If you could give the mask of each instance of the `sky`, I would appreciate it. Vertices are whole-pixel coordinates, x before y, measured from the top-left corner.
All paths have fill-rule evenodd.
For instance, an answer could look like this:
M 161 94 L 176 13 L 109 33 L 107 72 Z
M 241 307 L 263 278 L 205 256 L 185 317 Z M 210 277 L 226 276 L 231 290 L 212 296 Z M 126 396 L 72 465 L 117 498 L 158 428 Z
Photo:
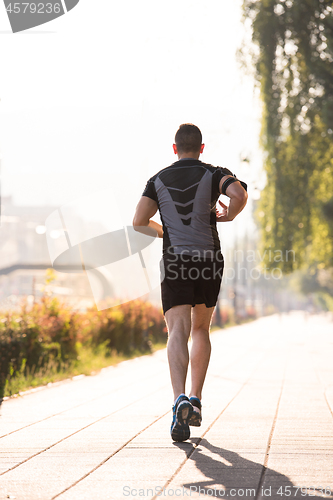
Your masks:
M 253 87 L 253 78 L 242 73 L 235 55 L 244 35 L 244 27 L 241 21 L 241 2 L 222 0 L 173 0 L 166 2 L 147 0 L 138 1 L 80 0 L 79 4 L 67 14 L 45 25 L 12 35 L 4 7 L 0 6 L 1 79 L 0 84 L 0 125 L 1 191 L 3 196 L 12 195 L 15 205 L 40 205 L 67 206 L 108 188 L 121 211 L 124 224 L 130 224 L 137 203 L 149 177 L 176 160 L 172 150 L 173 139 L 178 126 L 185 122 L 195 123 L 201 129 L 206 147 L 200 159 L 214 165 L 225 166 L 249 184 L 249 194 L 255 185 L 263 187 L 262 162 L 258 142 L 260 126 L 260 103 Z M 249 211 L 241 216 L 246 224 L 251 224 Z M 248 156 L 250 164 L 241 164 L 240 156 Z

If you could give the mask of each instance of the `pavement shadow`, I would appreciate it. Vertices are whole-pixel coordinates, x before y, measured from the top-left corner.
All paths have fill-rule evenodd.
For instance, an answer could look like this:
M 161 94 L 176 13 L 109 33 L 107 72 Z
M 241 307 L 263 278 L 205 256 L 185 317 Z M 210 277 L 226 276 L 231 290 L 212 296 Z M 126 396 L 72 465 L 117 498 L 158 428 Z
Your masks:
M 315 485 L 311 488 L 295 484 L 286 476 L 268 467 L 265 472 L 265 486 L 259 488 L 259 480 L 263 471 L 262 464 L 244 458 L 232 451 L 212 445 L 208 440 L 202 439 L 193 453 L 182 443 L 173 443 L 185 451 L 190 460 L 194 460 L 196 468 L 208 479 L 181 485 L 189 490 L 189 494 L 199 494 L 204 498 L 214 497 L 219 498 L 258 498 L 283 499 L 287 497 L 296 499 L 313 498 L 333 498 L 333 491 L 321 489 L 321 485 Z M 199 440 L 193 438 L 192 443 L 196 444 Z M 211 456 L 216 454 L 216 458 Z

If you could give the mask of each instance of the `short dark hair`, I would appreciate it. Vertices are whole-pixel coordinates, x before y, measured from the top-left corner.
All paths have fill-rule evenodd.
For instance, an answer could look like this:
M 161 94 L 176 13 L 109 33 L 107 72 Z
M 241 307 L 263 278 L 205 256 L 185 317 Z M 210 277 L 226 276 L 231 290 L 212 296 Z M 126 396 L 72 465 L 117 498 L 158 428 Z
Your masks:
M 175 138 L 175 145 L 176 143 L 178 153 L 182 153 L 195 152 L 199 151 L 202 144 L 202 135 L 200 129 L 196 126 L 190 123 L 186 123 L 181 125 L 176 133 Z

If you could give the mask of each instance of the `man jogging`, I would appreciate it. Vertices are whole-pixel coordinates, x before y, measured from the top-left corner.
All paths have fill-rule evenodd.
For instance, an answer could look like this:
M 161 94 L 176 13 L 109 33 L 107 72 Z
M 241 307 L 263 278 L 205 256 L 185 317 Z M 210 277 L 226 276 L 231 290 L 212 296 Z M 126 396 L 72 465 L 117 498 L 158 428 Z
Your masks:
M 200 161 L 199 156 L 203 152 L 202 135 L 198 127 L 192 124 L 182 124 L 175 135 L 174 153 L 178 155 L 178 161 L 163 169 L 147 181 L 146 187 L 136 209 L 133 225 L 136 230 L 145 232 L 149 226 L 163 239 L 163 257 L 161 263 L 163 278 L 161 285 L 162 304 L 168 331 L 167 353 L 171 379 L 174 394 L 173 417 L 171 428 L 171 436 L 174 441 L 184 441 L 190 437 L 190 425 L 201 426 L 201 404 L 202 390 L 209 362 L 211 349 L 209 334 L 210 323 L 220 289 L 224 265 L 216 223 L 231 221 L 242 211 L 247 202 L 247 185 L 239 180 L 227 169 L 213 166 Z M 188 398 L 185 394 L 185 384 L 189 360 L 191 364 L 191 390 Z M 231 199 L 228 207 L 219 201 L 220 209 L 215 208 L 220 194 L 224 194 Z M 162 225 L 150 220 L 158 210 L 160 214 Z M 188 350 L 188 341 L 190 333 L 192 340 L 190 356 Z

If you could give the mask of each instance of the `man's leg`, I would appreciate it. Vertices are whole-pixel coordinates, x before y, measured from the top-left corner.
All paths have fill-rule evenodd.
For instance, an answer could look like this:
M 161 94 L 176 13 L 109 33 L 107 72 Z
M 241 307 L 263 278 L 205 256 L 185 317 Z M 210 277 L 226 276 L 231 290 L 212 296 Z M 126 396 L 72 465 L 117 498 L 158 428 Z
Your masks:
M 168 332 L 167 352 L 171 379 L 171 381 L 174 393 L 174 399 L 176 400 L 180 394 L 185 393 L 185 385 L 189 360 L 188 345 L 188 341 L 191 328 L 191 305 L 178 305 L 180 306 L 175 306 L 165 312 L 165 319 L 167 324 Z
M 192 340 L 192 344 L 190 356 L 191 368 L 191 386 L 190 397 L 195 396 L 201 400 L 203 386 L 210 358 L 211 346 L 209 335 L 209 329 L 214 307 L 208 308 L 203 304 L 197 304 L 193 309 L 191 334 Z

